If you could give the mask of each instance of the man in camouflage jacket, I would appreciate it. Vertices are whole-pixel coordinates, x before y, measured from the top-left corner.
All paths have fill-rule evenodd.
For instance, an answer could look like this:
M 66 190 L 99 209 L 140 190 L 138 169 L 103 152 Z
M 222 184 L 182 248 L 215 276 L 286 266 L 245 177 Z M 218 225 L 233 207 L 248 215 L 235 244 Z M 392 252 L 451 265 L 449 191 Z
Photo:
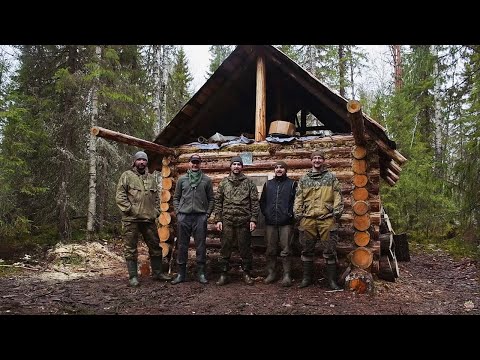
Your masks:
M 127 263 L 127 267 L 129 275 L 129 282 L 131 286 L 139 286 L 137 265 L 138 255 L 137 247 L 140 233 L 144 240 L 148 247 L 153 279 L 158 280 L 171 280 L 168 276 L 162 273 L 162 251 L 159 244 L 160 242 L 157 229 L 155 222 L 160 213 L 159 207 L 160 203 L 157 184 L 155 177 L 149 173 L 147 168 L 148 158 L 147 153 L 140 151 L 134 155 L 132 169 L 125 171 L 121 176 L 117 185 L 116 196 L 116 203 L 122 213 L 122 235 L 124 242 L 124 255 Z
M 336 176 L 324 167 L 324 154 L 320 151 L 314 151 L 311 156 L 312 169 L 302 176 L 298 182 L 293 209 L 295 218 L 299 223 L 300 238 L 302 245 L 303 281 L 298 287 L 302 288 L 313 284 L 313 262 L 316 242 L 320 239 L 323 246 L 323 253 L 327 266 L 327 278 L 331 289 L 340 289 L 336 282 L 336 223 L 340 218 L 344 208 L 340 184 Z
M 230 267 L 229 261 L 232 253 L 232 249 L 237 242 L 240 255 L 242 259 L 242 267 L 244 274 L 244 280 L 246 284 L 253 285 L 253 281 L 250 276 L 252 268 L 251 232 L 255 230 L 257 220 L 259 213 L 259 206 L 258 191 L 256 186 L 252 180 L 248 178 L 242 173 L 243 167 L 243 162 L 240 156 L 236 156 L 231 159 L 231 170 L 230 175 L 222 180 L 218 187 L 215 202 L 215 219 L 217 230 L 221 232 L 221 248 L 220 253 L 221 259 L 222 273 L 216 284 L 221 286 L 226 284 L 228 280 L 227 274 Z

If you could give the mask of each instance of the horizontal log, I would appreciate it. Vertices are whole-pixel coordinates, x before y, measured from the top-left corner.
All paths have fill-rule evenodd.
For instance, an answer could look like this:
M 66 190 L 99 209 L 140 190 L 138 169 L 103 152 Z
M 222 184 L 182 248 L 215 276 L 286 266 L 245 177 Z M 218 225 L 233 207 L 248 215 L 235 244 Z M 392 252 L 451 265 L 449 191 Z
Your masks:
M 353 157 L 356 159 L 363 159 L 365 158 L 367 154 L 367 150 L 365 146 L 362 146 L 358 145 L 356 146 L 355 146 L 352 152 Z
M 169 190 L 162 190 L 161 193 L 161 202 L 169 202 L 171 198 L 171 194 Z
M 365 270 L 358 268 L 353 268 L 350 272 L 345 278 L 345 284 L 344 286 L 346 290 L 349 290 L 359 294 L 373 294 L 375 290 L 374 281 L 373 277 L 371 273 Z
M 375 141 L 381 150 L 389 157 L 395 160 L 395 161 L 401 165 L 403 165 L 407 160 L 401 153 L 396 150 L 392 149 L 381 140 L 377 138 Z
M 218 161 L 214 163 L 213 162 L 201 164 L 201 170 L 206 173 L 218 171 L 230 171 L 230 161 Z M 255 160 L 252 165 L 245 165 L 243 170 L 272 170 L 273 172 L 274 165 L 277 160 Z M 286 163 L 289 169 L 306 169 L 312 167 L 312 163 L 310 159 L 284 159 L 283 161 Z M 352 163 L 352 159 L 341 159 L 335 158 L 333 159 L 326 159 L 325 163 L 327 167 L 332 168 L 350 167 Z M 176 170 L 179 174 L 184 173 L 189 169 L 189 163 L 180 163 L 176 165 Z
M 163 211 L 168 211 L 168 210 L 170 206 L 171 205 L 167 202 L 161 202 L 160 206 L 160 210 Z
M 366 160 L 362 160 L 354 159 L 352 165 L 353 172 L 356 174 L 366 174 L 367 170 L 367 164 Z
M 158 229 L 158 234 L 161 242 L 165 242 L 169 240 L 170 238 L 171 233 L 170 228 L 169 226 L 160 226 Z
M 352 251 L 350 259 L 352 265 L 361 269 L 365 269 L 369 268 L 372 263 L 373 259 L 373 254 L 371 250 L 365 247 L 358 247 Z
M 390 168 L 387 168 L 386 171 L 386 175 L 390 178 L 395 181 L 395 182 L 399 180 L 399 176 L 393 172 Z
M 312 151 L 311 149 L 306 149 L 291 147 L 293 148 L 284 148 L 288 145 L 284 145 L 278 148 L 273 146 L 267 151 L 257 151 L 252 152 L 255 160 L 283 160 L 287 158 L 300 159 L 310 159 Z M 221 160 L 230 160 L 233 156 L 238 156 L 238 152 L 215 150 L 199 150 L 195 148 L 187 153 L 183 153 L 178 156 L 177 163 L 188 163 L 192 153 L 199 153 L 203 163 L 214 162 Z M 352 150 L 351 147 L 341 146 L 343 147 L 331 147 L 323 150 L 327 158 L 350 158 Z
M 159 223 L 164 226 L 165 226 L 171 223 L 171 217 L 169 212 L 164 212 L 162 211 L 159 216 Z
M 171 170 L 169 166 L 163 165 L 162 168 L 161 172 L 162 176 L 163 177 L 165 178 L 170 176 L 171 172 Z
M 357 246 L 361 246 L 362 247 L 367 246 L 370 241 L 370 233 L 367 231 L 355 231 L 354 236 L 354 241 Z
M 355 174 L 353 177 L 353 184 L 357 187 L 364 187 L 368 182 L 368 178 L 366 175 L 362 174 Z
M 172 188 L 172 184 L 173 182 L 172 178 L 167 177 L 163 177 L 162 180 L 162 189 L 165 190 L 170 190 Z
M 141 148 L 148 150 L 152 152 L 164 155 L 172 155 L 175 153 L 173 149 L 148 141 L 128 135 L 100 127 L 91 127 L 91 133 L 95 136 L 101 137 L 118 142 L 123 143 Z

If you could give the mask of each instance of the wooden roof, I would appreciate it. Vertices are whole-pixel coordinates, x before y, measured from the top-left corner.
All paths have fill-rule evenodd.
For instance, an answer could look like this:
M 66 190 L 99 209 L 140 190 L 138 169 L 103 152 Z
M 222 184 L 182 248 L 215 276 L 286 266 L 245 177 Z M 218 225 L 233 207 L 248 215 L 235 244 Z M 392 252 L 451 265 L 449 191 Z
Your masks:
M 277 120 L 292 121 L 302 108 L 310 112 L 326 126 L 324 127 L 335 133 L 351 133 L 351 127 L 346 105 L 347 100 L 328 87 L 275 47 L 268 45 L 238 45 L 206 82 L 183 107 L 160 134 L 156 137 L 155 142 L 161 145 L 172 147 L 196 141 L 201 136 L 207 138 L 218 132 L 223 135 L 238 136 L 243 133 L 253 134 L 255 129 L 256 77 L 256 60 L 259 55 L 264 56 L 266 65 L 267 92 L 266 129 L 268 129 L 271 122 Z M 384 163 L 389 163 L 392 158 L 400 165 L 406 160 L 396 149 L 396 143 L 389 139 L 384 128 L 370 117 L 363 114 L 366 133 L 380 145 Z M 280 105 L 284 119 L 278 119 Z

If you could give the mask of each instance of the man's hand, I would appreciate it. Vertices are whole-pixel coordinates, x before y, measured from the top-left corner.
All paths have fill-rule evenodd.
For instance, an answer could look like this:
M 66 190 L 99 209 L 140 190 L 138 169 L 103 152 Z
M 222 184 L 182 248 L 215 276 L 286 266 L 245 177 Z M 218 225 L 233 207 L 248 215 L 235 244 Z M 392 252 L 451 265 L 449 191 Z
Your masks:
M 223 228 L 223 225 L 221 221 L 220 221 L 216 223 L 216 227 L 217 231 L 220 231 L 221 232 Z
M 252 221 L 250 221 L 250 231 L 253 232 L 256 228 L 256 223 Z

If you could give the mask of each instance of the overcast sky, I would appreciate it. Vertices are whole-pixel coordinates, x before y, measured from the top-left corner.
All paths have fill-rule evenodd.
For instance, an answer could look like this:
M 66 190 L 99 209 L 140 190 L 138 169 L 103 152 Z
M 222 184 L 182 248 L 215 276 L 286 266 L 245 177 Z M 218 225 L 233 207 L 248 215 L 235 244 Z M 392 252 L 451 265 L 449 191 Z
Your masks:
M 210 55 L 208 51 L 210 45 L 183 45 L 188 59 L 190 71 L 194 79 L 192 83 L 193 91 L 196 92 L 206 81 L 205 77 L 207 72 L 210 61 Z M 382 61 L 381 58 L 381 54 L 387 50 L 386 45 L 366 45 L 361 47 L 367 51 L 371 57 L 373 61 L 378 62 Z M 370 82 L 375 79 L 368 79 L 376 76 L 366 73 L 368 74 L 363 75 L 367 77 L 366 81 Z M 371 65 L 373 72 L 373 68 L 378 68 L 381 64 L 377 63 Z

